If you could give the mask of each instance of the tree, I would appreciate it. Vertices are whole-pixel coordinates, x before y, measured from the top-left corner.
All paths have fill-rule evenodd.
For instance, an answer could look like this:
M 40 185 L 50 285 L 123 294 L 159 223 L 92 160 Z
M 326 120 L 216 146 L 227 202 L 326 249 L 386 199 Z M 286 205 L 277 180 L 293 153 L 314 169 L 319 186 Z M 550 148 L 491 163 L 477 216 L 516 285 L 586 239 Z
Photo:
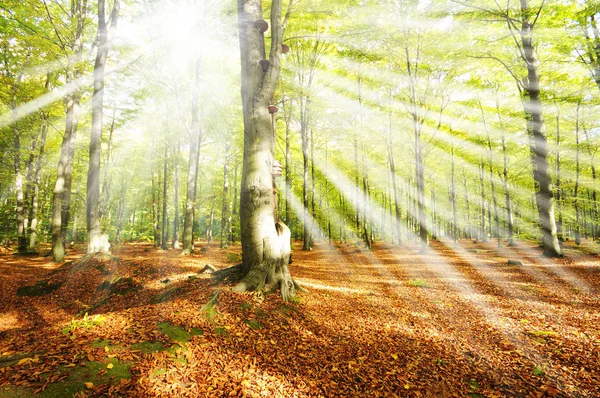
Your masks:
M 103 117 L 104 82 L 105 68 L 108 52 L 117 26 L 120 6 L 120 0 L 114 0 L 113 8 L 110 17 L 110 28 L 107 27 L 105 11 L 105 0 L 98 0 L 98 18 L 97 51 L 94 68 L 94 88 L 92 100 L 92 125 L 89 149 L 89 165 L 87 178 L 86 215 L 88 238 L 88 253 L 109 251 L 108 237 L 102 235 L 100 223 L 100 164 Z
M 82 76 L 81 62 L 83 47 L 83 38 L 87 7 L 87 0 L 76 0 L 71 3 L 71 8 L 69 17 L 71 24 L 75 26 L 75 32 L 72 42 L 67 43 L 53 22 L 53 26 L 62 50 L 67 56 L 69 47 L 73 55 L 73 60 L 68 63 L 65 68 L 66 84 L 68 88 L 65 100 L 66 117 L 65 130 L 62 141 L 60 157 L 57 168 L 57 177 L 54 189 L 52 211 L 52 252 L 54 261 L 59 262 L 64 261 L 66 232 L 69 223 L 71 196 L 71 188 L 73 169 L 73 163 L 76 140 L 76 135 L 79 118 L 79 105 L 81 96 L 77 80 Z M 46 7 L 49 17 L 51 12 Z
M 264 36 L 268 24 L 262 18 L 262 5 L 260 0 L 238 0 L 238 24 L 240 35 L 240 48 L 242 77 L 241 88 L 244 122 L 244 151 L 240 197 L 240 228 L 243 258 L 242 264 L 215 275 L 234 274 L 238 282 L 234 290 L 240 292 L 259 289 L 272 290 L 279 289 L 284 300 L 288 300 L 295 296 L 297 286 L 292 279 L 288 267 L 291 255 L 290 238 L 290 230 L 283 222 L 278 220 L 275 211 L 275 199 L 273 193 L 274 135 L 270 113 L 267 107 L 272 102 L 279 79 L 283 35 L 290 13 L 291 1 L 283 23 L 281 19 L 282 9 L 282 0 L 273 0 L 270 15 L 271 35 L 269 59 L 266 59 Z
M 196 197 L 198 174 L 198 166 L 200 149 L 202 137 L 202 129 L 200 125 L 198 107 L 200 84 L 200 77 L 201 61 L 198 57 L 195 62 L 195 87 L 192 95 L 191 110 L 192 118 L 191 127 L 188 131 L 190 143 L 187 181 L 186 200 L 186 208 L 184 221 L 183 238 L 183 249 L 182 254 L 187 255 L 191 254 L 194 250 L 193 239 L 193 233 L 194 215 L 196 203 Z

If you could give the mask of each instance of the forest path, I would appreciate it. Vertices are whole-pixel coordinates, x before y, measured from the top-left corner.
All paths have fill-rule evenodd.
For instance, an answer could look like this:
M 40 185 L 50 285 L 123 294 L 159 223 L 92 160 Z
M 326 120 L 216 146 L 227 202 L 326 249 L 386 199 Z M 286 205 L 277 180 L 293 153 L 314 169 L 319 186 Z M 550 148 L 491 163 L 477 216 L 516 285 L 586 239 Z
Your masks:
M 174 250 L 163 251 L 148 244 L 124 244 L 112 250 L 117 259 L 98 259 L 59 267 L 43 257 L 23 257 L 0 253 L 0 397 L 39 396 L 226 396 L 486 396 L 600 396 L 600 264 L 597 244 L 586 240 L 580 249 L 566 244 L 567 258 L 546 259 L 539 256 L 539 248 L 521 242 L 516 248 L 497 248 L 495 243 L 433 241 L 428 254 L 420 254 L 418 244 L 400 246 L 378 243 L 372 252 L 353 244 L 334 245 L 318 244 L 313 251 L 302 251 L 296 241 L 291 271 L 295 279 L 309 290 L 297 303 L 283 303 L 277 295 L 235 294 L 227 286 L 213 287 L 208 274 L 197 274 L 208 262 L 219 269 L 240 261 L 240 246 L 225 249 L 202 241 L 196 254 L 184 257 Z M 69 261 L 83 257 L 82 247 L 69 252 Z M 16 295 L 22 286 L 30 286 L 34 295 Z M 507 259 L 522 261 L 522 265 L 508 265 Z

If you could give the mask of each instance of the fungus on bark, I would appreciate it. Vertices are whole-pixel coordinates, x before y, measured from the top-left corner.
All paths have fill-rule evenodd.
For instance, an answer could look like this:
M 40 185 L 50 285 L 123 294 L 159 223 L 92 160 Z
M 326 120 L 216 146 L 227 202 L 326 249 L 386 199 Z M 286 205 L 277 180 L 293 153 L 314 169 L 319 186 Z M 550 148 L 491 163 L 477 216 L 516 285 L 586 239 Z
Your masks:
M 270 61 L 268 60 L 262 60 L 258 63 L 261 65 L 262 69 L 262 71 L 266 73 L 270 65 Z
M 256 20 L 254 23 L 254 25 L 260 32 L 264 34 L 268 29 L 269 27 L 268 22 L 263 19 L 259 19 L 261 20 Z

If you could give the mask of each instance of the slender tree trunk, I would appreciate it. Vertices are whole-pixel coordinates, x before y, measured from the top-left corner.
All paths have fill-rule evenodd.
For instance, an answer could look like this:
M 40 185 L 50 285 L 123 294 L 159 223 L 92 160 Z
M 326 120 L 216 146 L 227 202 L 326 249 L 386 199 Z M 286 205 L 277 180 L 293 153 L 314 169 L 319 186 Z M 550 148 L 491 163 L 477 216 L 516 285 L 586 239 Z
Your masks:
M 234 226 L 234 220 L 237 219 L 238 213 L 238 202 L 239 204 L 238 195 L 238 163 L 235 159 L 234 166 L 234 189 L 232 201 L 232 210 L 230 233 L 230 241 L 235 242 L 237 238 L 237 232 Z
M 12 114 L 13 148 L 14 153 L 13 160 L 13 164 L 15 175 L 16 209 L 18 247 L 17 251 L 24 254 L 27 250 L 26 226 L 25 215 L 25 209 L 23 187 L 23 177 L 21 169 L 21 154 L 20 133 L 17 120 L 17 92 L 22 76 L 21 72 L 13 85 L 13 89 L 11 101 Z
M 399 200 L 398 195 L 397 179 L 396 172 L 394 154 L 393 149 L 392 118 L 392 114 L 391 109 L 388 115 L 388 151 L 390 170 L 393 194 L 394 205 L 395 213 L 395 221 L 393 225 L 395 226 L 398 246 L 402 244 L 401 221 L 401 213 Z M 392 101 L 390 91 L 390 106 Z
M 167 206 L 167 189 L 168 185 L 167 170 L 168 146 L 166 142 L 165 143 L 163 163 L 163 182 L 162 205 L 162 215 L 161 238 L 161 250 L 168 250 L 168 234 L 167 225 L 168 221 Z
M 315 231 L 317 231 L 316 211 L 315 206 L 316 186 L 315 182 L 314 161 L 314 142 L 313 129 L 311 126 L 310 131 L 310 154 L 311 176 L 311 204 L 310 231 L 310 247 L 312 248 L 314 245 L 314 239 Z
M 112 184 L 110 176 L 108 172 L 110 168 L 113 138 L 115 129 L 116 115 L 116 104 L 113 108 L 111 123 L 109 129 L 109 135 L 107 143 L 106 158 L 104 163 L 105 167 L 103 169 L 103 180 L 100 198 L 99 209 L 99 215 L 101 222 L 108 217 L 107 221 L 110 222 L 110 206 L 111 184 Z
M 89 165 L 87 177 L 86 214 L 88 237 L 88 253 L 109 251 L 108 236 L 102 236 L 100 221 L 100 164 L 101 150 L 104 86 L 104 78 L 106 61 L 110 45 L 111 38 L 116 28 L 121 0 L 114 0 L 113 8 L 110 19 L 110 36 L 107 28 L 105 12 L 105 0 L 98 0 L 98 47 L 94 68 L 94 90 L 92 98 L 92 124 L 89 148 Z
M 578 195 L 580 172 L 580 152 L 579 139 L 580 109 L 581 103 L 580 100 L 577 104 L 576 119 L 575 133 L 576 145 L 576 154 L 575 158 L 576 162 L 576 171 L 575 184 L 573 194 L 574 207 L 576 220 L 575 231 L 575 242 L 578 247 L 581 243 L 581 237 L 580 214 L 581 212 L 579 202 Z
M 301 98 L 301 134 L 303 163 L 303 245 L 302 250 L 311 250 L 312 248 L 311 244 L 312 240 L 309 216 L 309 190 L 308 185 L 309 177 L 308 172 L 309 174 L 309 140 L 308 131 L 309 115 L 308 117 L 309 109 L 308 110 L 309 100 L 305 98 Z
M 528 0 L 520 0 L 521 10 L 523 17 L 520 34 L 524 58 L 528 73 L 524 83 L 524 89 L 523 104 L 526 117 L 536 197 L 536 204 L 543 237 L 543 251 L 544 255 L 553 257 L 562 255 L 557 236 L 556 222 L 554 216 L 554 201 L 551 178 L 549 170 L 547 139 L 545 129 L 545 121 L 543 116 L 540 85 L 539 62 L 535 49 L 533 38 L 534 23 L 529 21 L 535 14 L 529 6 Z
M 458 226 L 457 219 L 456 193 L 455 174 L 454 146 L 452 146 L 451 151 L 451 158 L 452 162 L 451 171 L 451 192 L 452 212 L 453 216 L 452 227 L 451 232 L 452 230 L 452 237 L 455 245 L 457 244 L 458 236 L 457 230 Z
M 480 210 L 481 214 L 480 231 L 480 240 L 483 242 L 487 242 L 486 229 L 486 225 L 485 202 L 485 196 L 484 173 L 484 162 L 482 157 L 479 167 L 480 191 L 481 201 Z
M 196 202 L 196 192 L 198 175 L 199 161 L 199 153 L 202 136 L 202 131 L 199 121 L 198 109 L 200 85 L 200 74 L 201 62 L 198 57 L 195 64 L 195 86 L 192 99 L 192 120 L 191 131 L 189 132 L 190 138 L 190 146 L 188 172 L 187 181 L 186 206 L 183 235 L 183 249 L 182 254 L 187 255 L 191 254 L 194 250 L 193 239 L 193 233 L 194 217 Z
M 495 184 L 493 178 L 493 156 L 491 140 L 490 133 L 487 124 L 484 111 L 481 102 L 479 102 L 479 105 L 482 116 L 482 120 L 484 125 L 484 130 L 486 134 L 488 151 L 489 181 L 490 185 L 494 211 L 495 232 L 497 239 L 497 246 L 500 247 L 501 245 L 501 240 L 499 222 L 498 206 L 496 197 L 495 188 Z M 490 219 L 490 232 L 491 230 L 491 217 L 487 217 Z M 488 205 L 488 213 L 489 211 L 489 203 Z
M 285 223 L 292 229 L 291 220 L 291 210 L 290 206 L 291 198 L 291 157 L 290 142 L 291 138 L 290 129 L 290 118 L 291 110 L 288 110 L 290 102 L 289 100 L 284 103 L 285 129 L 285 188 L 286 200 L 285 219 Z
M 38 222 L 39 191 L 40 183 L 40 176 L 42 161 L 44 153 L 48 127 L 48 121 L 46 113 L 42 112 L 43 119 L 44 119 L 41 130 L 41 134 L 40 147 L 36 162 L 35 170 L 33 176 L 33 189 L 29 216 L 30 222 L 29 249 L 30 251 L 34 251 L 37 244 Z M 46 88 L 48 88 L 48 82 L 47 80 Z
M 597 174 L 596 176 L 595 155 L 597 147 L 593 145 L 590 139 L 590 135 L 588 130 L 583 122 L 586 118 L 582 118 L 582 126 L 584 133 L 586 137 L 586 143 L 588 154 L 590 158 L 590 166 L 592 177 L 592 183 L 593 185 L 591 190 L 592 210 L 591 208 L 592 224 L 592 237 L 594 240 L 598 239 L 600 230 L 598 217 L 599 215 L 598 208 L 596 184 Z
M 230 207 L 229 188 L 229 161 L 230 143 L 228 140 L 225 144 L 225 151 L 223 165 L 223 176 L 224 180 L 223 187 L 223 196 L 221 216 L 221 222 L 220 245 L 221 248 L 228 246 L 226 229 L 230 222 L 230 218 L 229 211 Z
M 357 234 L 360 233 L 360 219 L 361 221 L 360 215 L 359 192 L 359 174 L 358 151 L 358 140 L 355 136 L 354 141 L 354 146 L 355 180 L 355 190 L 354 195 L 356 211 L 355 216 L 356 228 Z
M 174 157 L 174 197 L 173 203 L 174 207 L 173 237 L 172 242 L 172 247 L 175 249 L 180 249 L 179 236 L 179 171 L 179 165 L 180 145 L 180 141 L 178 137 L 176 153 Z

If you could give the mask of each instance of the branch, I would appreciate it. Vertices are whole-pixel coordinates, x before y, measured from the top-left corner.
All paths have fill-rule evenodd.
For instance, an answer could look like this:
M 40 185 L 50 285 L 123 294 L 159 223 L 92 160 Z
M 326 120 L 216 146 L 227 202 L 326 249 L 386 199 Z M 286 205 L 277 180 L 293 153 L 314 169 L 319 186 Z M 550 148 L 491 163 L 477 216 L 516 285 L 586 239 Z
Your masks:
M 504 67 L 515 80 L 516 81 L 518 86 L 523 89 L 526 89 L 522 82 L 506 64 L 505 62 L 498 58 L 490 55 L 480 56 L 472 56 L 468 55 L 466 56 L 470 58 L 481 59 L 491 59 L 495 60 L 504 66 Z
M 48 8 L 45 0 L 43 0 L 43 3 L 51 24 L 56 35 L 61 45 L 62 50 L 66 52 L 66 47 L 61 35 L 60 34 L 54 23 L 53 19 L 50 12 Z
M 546 0 L 542 0 L 542 2 L 531 25 L 532 29 L 534 27 L 540 15 Z

